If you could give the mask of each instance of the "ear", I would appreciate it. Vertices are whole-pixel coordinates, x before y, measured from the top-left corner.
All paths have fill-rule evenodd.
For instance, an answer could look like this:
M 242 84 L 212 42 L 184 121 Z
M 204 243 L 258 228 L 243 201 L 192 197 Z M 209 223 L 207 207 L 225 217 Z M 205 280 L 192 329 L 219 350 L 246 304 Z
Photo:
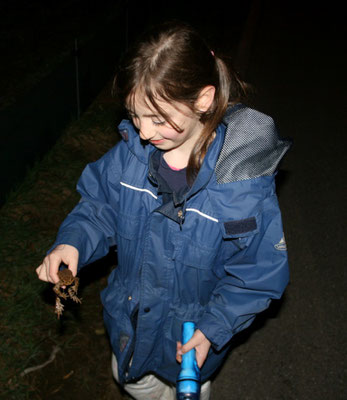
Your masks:
M 205 112 L 209 109 L 213 102 L 215 94 L 215 87 L 211 85 L 204 87 L 200 92 L 199 96 L 195 104 L 196 110 L 199 110 L 197 111 L 203 113 Z

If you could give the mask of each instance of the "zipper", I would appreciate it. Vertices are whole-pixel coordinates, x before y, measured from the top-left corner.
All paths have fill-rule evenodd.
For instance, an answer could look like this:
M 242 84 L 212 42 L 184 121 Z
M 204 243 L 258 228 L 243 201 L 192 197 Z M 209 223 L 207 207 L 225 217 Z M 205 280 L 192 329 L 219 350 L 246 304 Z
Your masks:
M 134 333 L 133 338 L 129 346 L 128 353 L 126 357 L 123 362 L 122 366 L 124 370 L 124 374 L 126 378 L 127 377 L 129 373 L 130 365 L 129 365 L 134 353 L 135 346 L 136 340 L 136 333 L 137 321 L 138 317 L 139 305 L 136 305 L 136 306 L 132 313 L 130 317 L 131 325 L 132 323 L 133 331 Z

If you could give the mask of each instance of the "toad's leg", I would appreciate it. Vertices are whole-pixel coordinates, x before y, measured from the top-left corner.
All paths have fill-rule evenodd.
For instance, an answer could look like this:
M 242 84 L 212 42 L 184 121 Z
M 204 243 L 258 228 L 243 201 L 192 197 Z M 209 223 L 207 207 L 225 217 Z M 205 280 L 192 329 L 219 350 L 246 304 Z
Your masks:
M 67 295 L 63 292 L 61 291 L 60 286 L 61 284 L 58 282 L 53 288 L 53 289 L 57 296 L 61 297 L 65 299 L 67 299 Z
M 69 289 L 68 287 L 68 292 L 71 299 L 77 303 L 81 303 L 81 300 L 77 297 L 77 293 L 79 284 L 79 278 L 75 278 L 75 283 Z
M 59 319 L 63 312 L 64 308 L 63 304 L 62 304 L 60 299 L 57 295 L 56 299 L 55 312 L 57 314 L 58 318 Z

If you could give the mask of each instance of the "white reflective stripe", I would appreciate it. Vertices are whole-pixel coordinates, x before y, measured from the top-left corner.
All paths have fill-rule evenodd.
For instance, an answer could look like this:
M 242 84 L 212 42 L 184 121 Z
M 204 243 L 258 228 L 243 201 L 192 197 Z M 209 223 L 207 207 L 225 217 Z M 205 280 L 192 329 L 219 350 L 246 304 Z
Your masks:
M 218 219 L 212 217 L 196 209 L 192 208 L 187 208 L 186 211 L 190 211 L 195 212 L 202 216 L 215 222 L 219 222 Z
M 149 194 L 154 198 L 157 199 L 157 196 L 153 194 L 150 190 L 141 188 L 138 188 L 130 185 L 123 182 L 120 182 L 120 184 L 128 188 L 139 191 L 148 193 Z

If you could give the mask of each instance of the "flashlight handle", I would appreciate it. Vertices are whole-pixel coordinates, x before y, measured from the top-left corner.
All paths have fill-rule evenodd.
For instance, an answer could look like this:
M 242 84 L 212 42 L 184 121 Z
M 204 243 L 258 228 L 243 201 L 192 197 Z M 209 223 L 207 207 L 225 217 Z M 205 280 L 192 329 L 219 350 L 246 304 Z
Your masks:
M 183 400 L 187 399 L 194 400 L 199 400 L 200 396 L 200 371 L 196 362 L 195 349 L 193 349 L 188 352 L 182 355 L 181 369 L 177 379 L 176 391 L 177 395 L 177 400 Z M 182 326 L 182 345 L 186 344 L 191 338 L 195 331 L 195 323 L 191 322 L 184 322 Z

